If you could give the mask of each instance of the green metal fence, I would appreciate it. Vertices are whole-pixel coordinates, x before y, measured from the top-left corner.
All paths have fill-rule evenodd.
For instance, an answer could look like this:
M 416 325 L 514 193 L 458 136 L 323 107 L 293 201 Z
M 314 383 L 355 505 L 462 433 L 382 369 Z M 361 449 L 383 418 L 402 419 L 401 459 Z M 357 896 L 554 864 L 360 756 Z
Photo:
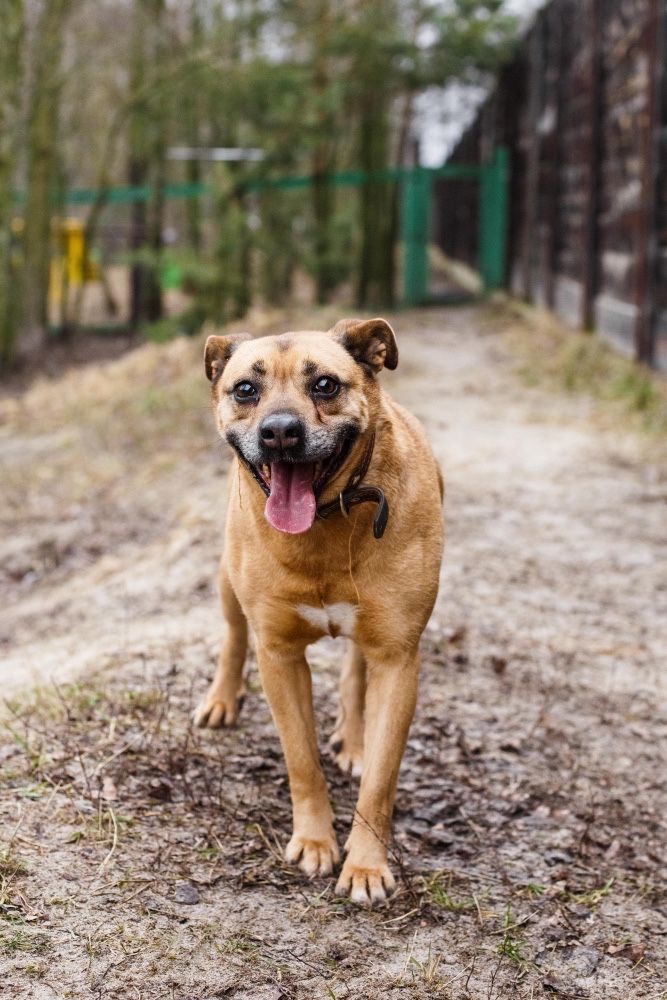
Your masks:
M 498 147 L 487 163 L 480 165 L 449 164 L 439 168 L 391 168 L 370 173 L 359 171 L 340 172 L 329 176 L 332 185 L 358 187 L 370 181 L 399 183 L 401 187 L 401 241 L 403 245 L 403 301 L 408 307 L 430 302 L 428 249 L 430 240 L 433 183 L 437 180 L 476 180 L 479 184 L 480 211 L 478 267 L 484 292 L 488 293 L 503 286 L 505 280 L 509 173 L 509 156 L 506 148 Z M 128 186 L 99 191 L 92 189 L 72 189 L 67 194 L 65 200 L 69 205 L 84 205 L 100 202 L 104 205 L 118 205 L 146 201 L 151 198 L 152 190 L 149 186 Z M 308 187 L 314 182 L 311 175 L 249 180 L 245 186 L 247 191 L 294 190 Z M 203 183 L 166 184 L 163 190 L 166 199 L 197 198 L 211 193 L 211 187 Z

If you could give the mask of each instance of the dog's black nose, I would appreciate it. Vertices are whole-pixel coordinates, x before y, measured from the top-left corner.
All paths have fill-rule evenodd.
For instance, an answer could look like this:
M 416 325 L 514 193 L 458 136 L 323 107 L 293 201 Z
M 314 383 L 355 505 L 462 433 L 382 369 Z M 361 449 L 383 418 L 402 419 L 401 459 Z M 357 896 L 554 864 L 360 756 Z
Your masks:
M 274 413 L 265 417 L 262 421 L 259 428 L 261 440 L 266 447 L 271 449 L 282 450 L 294 447 L 301 444 L 303 440 L 303 427 L 301 421 L 292 413 Z

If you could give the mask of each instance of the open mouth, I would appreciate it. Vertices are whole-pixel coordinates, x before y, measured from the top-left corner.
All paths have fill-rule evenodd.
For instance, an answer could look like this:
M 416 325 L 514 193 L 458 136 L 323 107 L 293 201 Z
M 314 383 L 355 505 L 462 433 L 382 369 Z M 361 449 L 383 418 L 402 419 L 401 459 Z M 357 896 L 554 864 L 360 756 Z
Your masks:
M 268 497 L 265 508 L 265 515 L 270 524 L 279 531 L 292 534 L 300 534 L 310 529 L 316 517 L 318 499 L 326 486 L 338 472 L 348 457 L 354 438 L 350 436 L 338 444 L 330 456 L 322 462 L 299 462 L 280 460 L 253 467 L 259 481 Z

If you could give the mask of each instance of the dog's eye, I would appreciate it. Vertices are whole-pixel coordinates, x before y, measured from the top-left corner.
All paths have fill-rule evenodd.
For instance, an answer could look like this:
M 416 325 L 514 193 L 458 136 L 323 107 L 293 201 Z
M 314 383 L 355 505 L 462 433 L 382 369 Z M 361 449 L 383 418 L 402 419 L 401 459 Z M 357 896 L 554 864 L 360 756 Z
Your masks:
M 239 402 L 246 402 L 255 400 L 258 396 L 258 390 L 252 383 L 245 381 L 237 383 L 233 390 L 234 398 Z
M 340 383 L 336 381 L 333 377 L 327 376 L 323 376 L 316 381 L 313 387 L 313 394 L 322 397 L 331 397 L 337 394 L 340 388 Z

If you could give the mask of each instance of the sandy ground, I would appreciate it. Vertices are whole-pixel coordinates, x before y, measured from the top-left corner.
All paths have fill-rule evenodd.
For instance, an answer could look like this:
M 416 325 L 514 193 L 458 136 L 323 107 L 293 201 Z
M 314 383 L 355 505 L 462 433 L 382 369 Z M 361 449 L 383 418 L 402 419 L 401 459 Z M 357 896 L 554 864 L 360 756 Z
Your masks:
M 490 310 L 460 309 L 397 315 L 402 364 L 384 383 L 425 422 L 446 476 L 448 541 L 439 602 L 424 639 L 423 685 L 398 791 L 394 857 L 400 889 L 389 905 L 370 914 L 333 898 L 331 881 L 310 882 L 281 863 L 279 849 L 288 837 L 289 803 L 279 745 L 252 668 L 252 689 L 238 730 L 222 733 L 193 732 L 188 717 L 212 670 L 221 628 L 213 584 L 221 537 L 227 457 L 212 431 L 197 342 L 152 346 L 36 386 L 0 409 L 0 462 L 3 468 L 0 647 L 7 722 L 0 739 L 0 977 L 6 997 L 207 998 L 416 997 L 477 998 L 551 996 L 655 999 L 667 996 L 667 899 L 665 895 L 665 665 L 667 661 L 667 473 L 647 442 L 599 419 L 599 403 L 525 384 L 500 320 Z M 332 724 L 339 645 L 331 639 L 311 648 L 323 747 Z M 340 834 L 349 822 L 356 788 L 326 760 Z

